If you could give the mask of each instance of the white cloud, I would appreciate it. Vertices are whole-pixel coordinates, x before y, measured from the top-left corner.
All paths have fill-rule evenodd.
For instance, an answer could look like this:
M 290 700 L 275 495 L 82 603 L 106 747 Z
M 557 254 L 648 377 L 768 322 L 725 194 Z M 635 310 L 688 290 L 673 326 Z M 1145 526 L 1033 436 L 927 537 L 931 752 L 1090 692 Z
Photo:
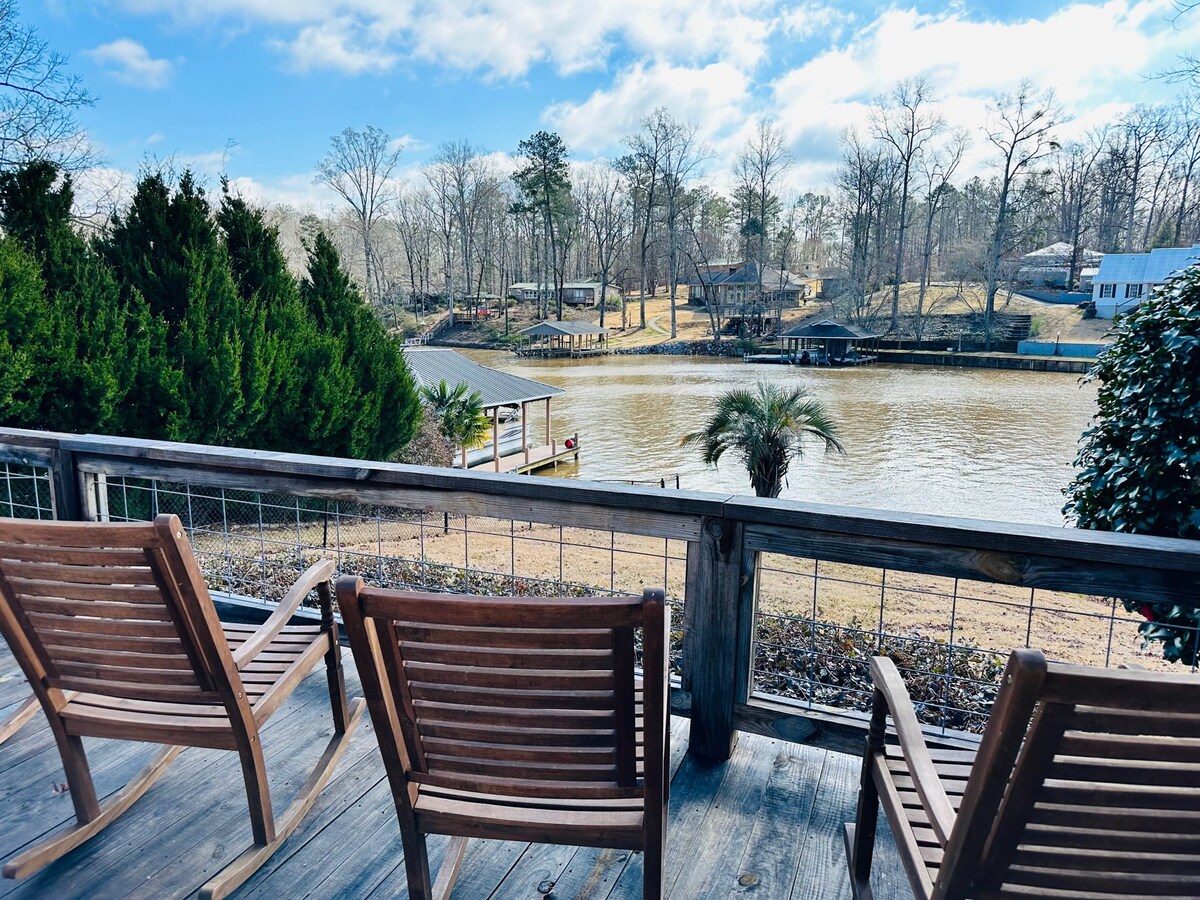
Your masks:
M 1174 54 L 1200 43 L 1200 17 L 1181 30 L 1172 30 L 1167 19 L 1172 8 L 1169 0 L 1111 0 L 1102 4 L 1071 3 L 1044 17 L 1007 22 L 983 20 L 958 8 L 931 16 L 909 9 L 889 9 L 845 42 L 776 77 L 771 86 L 773 111 L 786 130 L 797 155 L 812 164 L 836 159 L 838 134 L 852 125 L 865 132 L 872 101 L 904 78 L 924 76 L 941 96 L 941 111 L 950 124 L 965 128 L 977 139 L 987 116 L 988 99 L 997 92 L 1011 90 L 1028 77 L 1038 86 L 1052 87 L 1067 113 L 1077 119 L 1060 130 L 1066 138 L 1095 125 L 1129 105 L 1164 91 L 1163 85 L 1144 80 Z M 983 146 L 974 147 L 966 170 L 979 169 L 988 154 Z
M 410 152 L 428 149 L 430 145 L 425 141 L 419 139 L 409 134 L 405 134 L 393 139 L 388 143 L 391 149 Z
M 120 82 L 134 86 L 149 89 L 163 88 L 168 84 L 173 73 L 173 65 L 168 59 L 154 59 L 145 46 L 129 38 L 122 38 L 83 52 L 83 55 L 100 65 L 107 73 Z
M 798 40 L 806 40 L 819 34 L 835 35 L 841 32 L 843 26 L 853 21 L 855 17 L 853 12 L 842 10 L 836 7 L 814 2 L 805 2 L 783 12 L 781 18 L 784 34 Z
M 299 70 L 334 69 L 354 74 L 386 71 L 409 59 L 441 65 L 454 70 L 480 73 L 487 79 L 522 78 L 535 64 L 548 63 L 562 74 L 606 67 L 614 47 L 664 60 L 686 55 L 693 63 L 721 60 L 752 68 L 763 58 L 767 39 L 776 24 L 775 9 L 780 0 L 605 0 L 598 2 L 564 2 L 560 0 L 491 0 L 487 3 L 465 4 L 459 0 L 185 0 L 117 0 L 127 10 L 141 14 L 165 14 L 186 25 L 232 20 L 262 23 L 285 30 L 268 43 L 287 57 L 290 66 Z
M 295 39 L 288 41 L 275 40 L 270 44 L 287 56 L 293 69 L 303 72 L 315 69 L 332 69 L 354 74 L 383 72 L 393 67 L 400 57 L 388 50 L 380 37 L 372 34 L 372 29 L 364 27 L 352 18 L 342 17 L 303 27 Z
M 580 103 L 565 102 L 553 105 L 544 112 L 543 118 L 561 133 L 568 145 L 578 152 L 591 155 L 616 147 L 622 137 L 635 129 L 643 118 L 659 107 L 666 107 L 676 119 L 697 123 L 701 139 L 710 143 L 719 140 L 724 132 L 739 125 L 744 118 L 750 82 L 746 74 L 732 64 L 720 62 L 697 68 L 660 63 L 647 65 L 639 62 L 619 73 L 610 87 L 596 91 Z
M 259 180 L 249 176 L 241 176 L 230 179 L 230 191 L 259 206 L 286 205 L 302 212 L 311 211 L 320 214 L 328 214 L 340 201 L 326 185 L 316 182 L 314 172 L 292 174 L 265 180 Z

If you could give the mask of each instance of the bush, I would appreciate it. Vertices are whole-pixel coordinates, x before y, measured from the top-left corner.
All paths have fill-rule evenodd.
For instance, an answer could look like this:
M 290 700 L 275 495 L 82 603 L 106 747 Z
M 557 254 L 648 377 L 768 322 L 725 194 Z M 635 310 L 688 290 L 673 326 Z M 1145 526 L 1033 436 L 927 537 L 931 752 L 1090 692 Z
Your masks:
M 1129 314 L 1119 317 L 1114 329 L 1115 340 L 1086 379 L 1101 381 L 1095 425 L 1085 433 L 1075 463 L 1078 473 L 1066 490 L 1065 516 L 1081 528 L 1200 539 L 1200 366 L 1200 266 L 1193 266 L 1174 278 Z M 1138 630 L 1146 642 L 1162 642 L 1164 659 L 1196 664 L 1200 612 L 1194 603 L 1160 603 L 1124 600 L 1125 608 L 1146 618 Z

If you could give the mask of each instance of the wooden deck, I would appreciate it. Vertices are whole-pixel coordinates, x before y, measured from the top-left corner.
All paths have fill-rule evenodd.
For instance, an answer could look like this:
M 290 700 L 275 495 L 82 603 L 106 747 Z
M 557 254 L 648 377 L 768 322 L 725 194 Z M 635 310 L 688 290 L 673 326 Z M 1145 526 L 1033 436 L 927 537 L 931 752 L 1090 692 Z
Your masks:
M 689 721 L 673 721 L 673 775 L 667 862 L 668 896 L 682 900 L 749 895 L 777 900 L 839 900 L 850 897 L 841 833 L 842 823 L 853 818 L 859 767 L 858 758 L 743 733 L 729 762 L 710 766 L 685 755 Z M 192 896 L 203 882 L 249 844 L 250 833 L 239 772 L 233 753 L 187 750 L 158 784 L 117 822 L 67 857 L 24 882 L 0 881 L 0 898 L 146 898 L 150 900 Z M 233 896 L 240 898 L 383 898 L 407 896 L 397 821 L 368 718 L 309 816 L 274 858 Z M 579 849 L 506 842 L 473 841 L 453 896 L 459 900 L 529 898 L 620 900 L 641 897 L 640 855 L 622 851 Z M 73 818 L 70 797 L 56 791 L 65 778 L 48 728 L 40 716 L 0 748 L 0 855 L 2 859 Z M 323 673 L 318 672 L 305 681 L 264 730 L 264 742 L 276 810 L 283 808 L 329 737 L 328 700 Z M 97 740 L 87 742 L 100 797 L 119 788 L 148 758 L 154 747 Z M 896 857 L 882 828 L 875 883 L 878 898 L 911 897 Z M 6 715 L 28 692 L 7 648 L 0 642 L 0 717 Z M 438 866 L 446 839 L 430 838 L 431 865 Z M 347 685 L 353 697 L 359 688 L 351 659 L 347 658 Z

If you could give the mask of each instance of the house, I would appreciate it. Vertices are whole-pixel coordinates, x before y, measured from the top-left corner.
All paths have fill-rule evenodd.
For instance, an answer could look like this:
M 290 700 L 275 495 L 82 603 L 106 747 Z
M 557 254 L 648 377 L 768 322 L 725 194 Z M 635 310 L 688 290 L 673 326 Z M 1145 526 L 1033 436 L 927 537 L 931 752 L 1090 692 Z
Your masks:
M 1060 241 L 1045 247 L 1027 253 L 1020 257 L 1014 279 L 1018 284 L 1028 286 L 1066 288 L 1072 281 L 1072 256 L 1074 248 L 1070 243 Z M 1099 251 L 1081 248 L 1074 262 L 1075 269 L 1098 266 L 1103 256 Z
M 770 306 L 796 306 L 810 295 L 810 286 L 797 276 L 778 265 L 767 264 L 762 267 L 761 273 L 757 262 L 733 263 L 723 261 L 697 267 L 685 283 L 688 288 L 688 302 L 702 304 L 712 301 L 721 307 L 723 315 L 737 315 L 736 311 L 727 314 L 725 307 L 742 307 L 749 303 Z
M 1098 318 L 1110 318 L 1134 308 L 1157 287 L 1162 285 L 1174 274 L 1200 261 L 1200 243 L 1188 248 L 1162 248 L 1139 254 L 1105 254 L 1093 278 L 1092 295 Z
M 597 306 L 602 284 L 598 281 L 577 281 L 562 284 L 563 302 L 568 305 Z M 518 301 L 528 300 L 555 299 L 555 286 L 545 283 L 519 282 L 510 285 L 507 296 Z M 610 301 L 620 301 L 622 296 L 619 287 L 610 283 L 604 291 L 605 297 Z

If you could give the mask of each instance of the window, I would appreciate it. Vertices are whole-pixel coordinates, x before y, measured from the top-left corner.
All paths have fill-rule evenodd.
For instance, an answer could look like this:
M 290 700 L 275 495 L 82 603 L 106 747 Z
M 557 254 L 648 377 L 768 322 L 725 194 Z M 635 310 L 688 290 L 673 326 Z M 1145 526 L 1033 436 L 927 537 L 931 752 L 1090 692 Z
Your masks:
M 1144 285 L 1140 284 L 1131 284 L 1126 285 L 1125 294 L 1125 298 L 1139 298 L 1142 296 Z
M 1100 298 L 1115 298 L 1115 284 L 1100 284 Z

